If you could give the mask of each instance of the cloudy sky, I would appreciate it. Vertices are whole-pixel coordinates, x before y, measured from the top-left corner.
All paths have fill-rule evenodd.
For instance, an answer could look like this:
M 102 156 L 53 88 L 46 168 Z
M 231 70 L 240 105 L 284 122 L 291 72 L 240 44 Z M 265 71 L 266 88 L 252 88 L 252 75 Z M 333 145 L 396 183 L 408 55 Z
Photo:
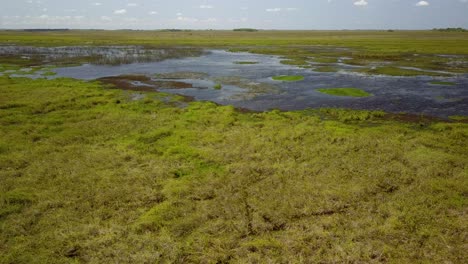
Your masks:
M 124 28 L 143 29 L 183 28 L 192 29 L 229 29 L 243 27 L 267 29 L 424 29 L 447 27 L 468 27 L 468 0 L 428 0 L 424 1 L 414 0 L 0 0 L 0 28 L 85 28 L 118 29 Z

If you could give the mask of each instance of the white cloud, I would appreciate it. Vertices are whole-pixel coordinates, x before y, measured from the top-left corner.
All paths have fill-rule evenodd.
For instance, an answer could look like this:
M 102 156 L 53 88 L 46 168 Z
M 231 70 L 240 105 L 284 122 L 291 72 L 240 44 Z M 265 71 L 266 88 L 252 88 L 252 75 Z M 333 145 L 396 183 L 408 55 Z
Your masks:
M 187 22 L 192 22 L 190 23 L 198 22 L 199 20 L 195 18 L 186 17 L 178 16 L 177 19 L 178 21 Z
M 91 5 L 96 6 L 101 6 L 102 4 L 103 3 L 96 2 Z
M 183 14 L 179 12 L 175 14 L 177 15 L 175 16 L 183 16 Z
M 119 15 L 128 13 L 127 12 L 127 10 L 125 9 L 118 9 L 120 10 L 116 10 L 115 9 L 114 14 Z
M 269 8 L 265 10 L 268 12 L 280 12 L 281 10 L 281 8 Z
M 369 3 L 365 0 L 361 0 L 354 2 L 354 5 L 359 6 L 367 6 L 368 4 Z
M 429 2 L 425 1 L 418 1 L 420 2 L 416 3 L 416 6 L 420 6 L 418 7 L 425 6 L 429 6 L 430 5 Z
M 151 11 L 147 14 L 152 15 L 156 15 L 159 13 L 156 11 Z
M 297 11 L 298 9 L 299 8 L 289 7 L 285 9 L 288 11 Z
M 200 5 L 199 8 L 204 9 L 210 9 L 215 8 L 211 5 Z
M 128 3 L 127 6 L 130 7 L 135 7 L 139 5 L 136 3 Z
M 112 21 L 112 18 L 111 18 L 107 16 L 102 16 L 99 18 L 103 21 Z

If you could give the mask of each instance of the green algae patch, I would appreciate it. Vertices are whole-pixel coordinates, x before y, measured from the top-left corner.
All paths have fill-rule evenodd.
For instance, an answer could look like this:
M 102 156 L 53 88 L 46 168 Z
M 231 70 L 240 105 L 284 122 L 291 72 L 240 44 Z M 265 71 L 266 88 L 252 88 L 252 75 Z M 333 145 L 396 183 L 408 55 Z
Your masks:
M 234 64 L 245 65 L 249 65 L 258 64 L 258 62 L 254 61 L 238 61 L 234 62 Z
M 282 76 L 276 76 L 272 77 L 273 80 L 280 81 L 287 81 L 289 82 L 300 81 L 304 80 L 304 77 L 299 75 L 289 76 L 284 75 Z
M 457 84 L 455 82 L 439 81 L 434 81 L 429 83 L 433 85 L 448 86 L 452 86 Z
M 355 88 L 323 88 L 316 91 L 318 91 L 325 94 L 337 96 L 341 96 L 358 97 L 368 97 L 373 95 L 363 90 Z

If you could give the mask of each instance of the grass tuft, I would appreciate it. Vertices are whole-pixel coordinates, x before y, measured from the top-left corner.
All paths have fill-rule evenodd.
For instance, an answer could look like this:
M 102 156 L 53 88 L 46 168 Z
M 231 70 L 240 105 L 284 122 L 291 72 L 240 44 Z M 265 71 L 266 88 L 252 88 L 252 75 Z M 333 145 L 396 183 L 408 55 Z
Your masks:
M 304 80 L 304 77 L 302 76 L 286 76 L 282 75 L 284 76 L 276 76 L 272 77 L 273 80 L 280 81 L 284 81 L 291 82 L 300 81 Z
M 435 85 L 448 86 L 452 86 L 457 84 L 455 82 L 439 81 L 432 81 L 434 82 L 430 82 L 430 84 Z
M 373 95 L 363 90 L 355 88 L 321 88 L 323 89 L 317 89 L 319 92 L 330 95 L 339 96 L 360 97 L 368 97 Z

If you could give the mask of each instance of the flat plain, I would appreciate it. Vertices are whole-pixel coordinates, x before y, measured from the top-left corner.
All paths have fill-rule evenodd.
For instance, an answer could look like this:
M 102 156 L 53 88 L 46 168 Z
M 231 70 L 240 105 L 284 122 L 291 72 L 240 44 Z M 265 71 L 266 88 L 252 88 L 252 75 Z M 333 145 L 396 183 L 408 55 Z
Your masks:
M 468 127 L 466 115 L 456 115 L 445 118 L 432 116 L 359 109 L 315 108 L 296 111 L 252 111 L 205 101 L 194 101 L 185 96 L 130 85 L 137 82 L 161 85 L 183 86 L 179 79 L 204 79 L 204 73 L 161 73 L 156 81 L 144 76 L 111 76 L 97 80 L 55 78 L 54 68 L 74 66 L 97 60 L 89 57 L 55 58 L 47 61 L 40 55 L 4 54 L 0 56 L 0 226 L 0 263 L 398 263 L 462 263 L 467 259 Z M 283 65 L 291 65 L 306 70 L 327 67 L 323 74 L 332 74 L 338 60 L 361 67 L 353 73 L 368 76 L 440 78 L 432 81 L 434 89 L 449 89 L 458 83 L 445 80 L 449 76 L 465 76 L 468 72 L 468 33 L 423 31 L 271 31 L 245 32 L 218 31 L 94 31 L 35 32 L 0 31 L 0 45 L 7 46 L 61 47 L 66 46 L 137 46 L 184 50 L 170 54 L 174 57 L 198 57 L 200 49 L 216 49 L 279 56 Z M 250 89 L 253 84 L 243 79 L 224 76 L 214 79 L 213 93 L 232 85 Z M 358 88 L 323 87 L 326 96 L 369 95 Z M 258 63 L 245 60 L 235 67 L 256 67 Z M 293 82 L 284 82 L 292 86 L 305 80 L 296 75 Z M 271 86 L 263 85 L 254 90 L 268 90 Z

